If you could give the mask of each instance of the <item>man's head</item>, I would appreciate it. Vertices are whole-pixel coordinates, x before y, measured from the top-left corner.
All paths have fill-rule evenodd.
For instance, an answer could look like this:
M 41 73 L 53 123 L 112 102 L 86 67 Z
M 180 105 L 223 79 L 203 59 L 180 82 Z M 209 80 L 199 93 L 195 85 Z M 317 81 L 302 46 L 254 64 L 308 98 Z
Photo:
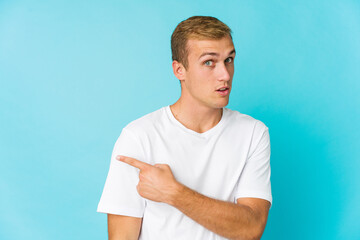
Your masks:
M 194 16 L 185 20 L 178 24 L 171 37 L 172 60 L 176 60 L 180 63 L 186 68 L 188 67 L 188 55 L 189 51 L 188 46 L 188 40 L 192 39 L 195 40 L 218 40 L 223 38 L 228 37 L 232 38 L 231 33 L 231 29 L 225 24 L 216 18 L 208 16 Z
M 173 61 L 172 65 L 175 76 L 180 80 L 181 86 L 181 96 L 182 102 L 186 102 L 191 106 L 196 106 L 210 108 L 221 108 L 228 104 L 234 70 L 235 49 L 232 40 L 230 28 L 216 18 L 210 17 L 192 17 L 178 24 L 172 36 L 172 41 Z

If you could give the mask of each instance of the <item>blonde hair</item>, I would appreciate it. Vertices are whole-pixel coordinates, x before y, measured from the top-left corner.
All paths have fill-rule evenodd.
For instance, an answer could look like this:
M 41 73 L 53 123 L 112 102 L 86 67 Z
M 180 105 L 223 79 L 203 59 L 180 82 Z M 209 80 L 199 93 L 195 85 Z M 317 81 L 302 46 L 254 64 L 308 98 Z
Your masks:
M 205 40 L 210 39 L 217 40 L 222 38 L 228 36 L 232 39 L 231 33 L 231 29 L 225 24 L 216 18 L 208 16 L 193 16 L 179 23 L 175 29 L 171 37 L 171 41 L 172 59 L 182 63 L 185 68 L 189 67 L 188 66 L 188 50 L 187 43 L 189 39 L 201 40 Z

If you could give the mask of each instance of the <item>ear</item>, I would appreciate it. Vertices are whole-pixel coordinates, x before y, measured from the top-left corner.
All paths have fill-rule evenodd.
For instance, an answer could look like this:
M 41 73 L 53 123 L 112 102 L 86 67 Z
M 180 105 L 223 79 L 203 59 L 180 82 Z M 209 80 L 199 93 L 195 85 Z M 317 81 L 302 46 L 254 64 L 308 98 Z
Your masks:
M 180 81 L 185 80 L 186 74 L 186 70 L 184 66 L 179 62 L 175 60 L 172 63 L 173 72 L 177 79 L 178 78 Z

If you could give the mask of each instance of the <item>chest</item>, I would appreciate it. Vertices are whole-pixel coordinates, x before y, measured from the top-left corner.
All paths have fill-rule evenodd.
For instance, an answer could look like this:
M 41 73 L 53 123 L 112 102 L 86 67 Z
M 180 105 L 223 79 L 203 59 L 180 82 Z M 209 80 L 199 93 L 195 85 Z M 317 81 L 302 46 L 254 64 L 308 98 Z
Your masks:
M 148 142 L 151 146 L 148 147 L 147 156 L 148 162 L 152 164 L 160 163 L 169 165 L 176 179 L 183 184 L 207 196 L 229 201 L 245 164 L 248 153 L 249 145 L 246 139 L 232 135 L 223 134 L 206 139 L 197 137 L 185 137 L 178 134 L 159 134 L 152 137 Z

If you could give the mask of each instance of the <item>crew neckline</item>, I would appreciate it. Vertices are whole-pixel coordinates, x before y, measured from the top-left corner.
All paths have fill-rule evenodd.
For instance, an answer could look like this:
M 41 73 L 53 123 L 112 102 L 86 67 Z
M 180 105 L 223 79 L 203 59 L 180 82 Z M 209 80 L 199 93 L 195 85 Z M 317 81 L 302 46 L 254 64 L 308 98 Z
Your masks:
M 186 127 L 180 122 L 176 119 L 171 110 L 170 105 L 166 106 L 165 105 L 165 109 L 170 121 L 172 122 L 184 131 L 195 136 L 203 138 L 206 138 L 210 136 L 216 131 L 221 128 L 222 124 L 223 125 L 227 118 L 228 113 L 228 109 L 224 107 L 223 106 L 222 116 L 220 120 L 215 126 L 208 130 L 202 133 L 199 133 L 193 130 Z

